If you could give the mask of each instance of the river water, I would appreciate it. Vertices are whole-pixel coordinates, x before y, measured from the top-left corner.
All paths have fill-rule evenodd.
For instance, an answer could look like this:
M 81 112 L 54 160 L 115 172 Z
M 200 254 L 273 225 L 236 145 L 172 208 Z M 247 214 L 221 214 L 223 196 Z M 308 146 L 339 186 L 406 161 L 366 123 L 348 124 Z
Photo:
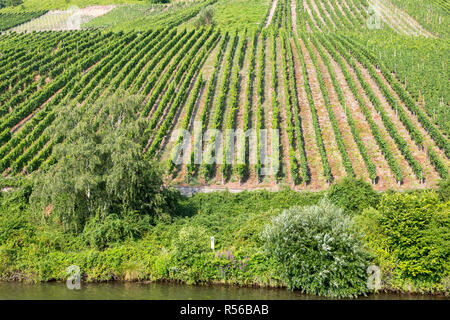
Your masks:
M 32 300 L 37 299 L 62 300 L 96 300 L 111 299 L 120 300 L 124 299 L 129 300 L 239 300 L 307 300 L 320 299 L 319 297 L 302 294 L 298 292 L 284 289 L 246 288 L 224 286 L 194 286 L 172 283 L 152 283 L 148 284 L 116 282 L 104 283 L 97 284 L 93 283 L 86 284 L 82 282 L 81 289 L 75 290 L 68 289 L 65 283 L 57 282 L 34 284 L 29 284 L 14 282 L 0 282 L 0 300 L 16 300 L 25 299 Z M 360 299 L 400 299 L 404 300 L 419 299 L 447 299 L 443 296 L 418 295 L 404 294 L 378 294 L 359 298 Z

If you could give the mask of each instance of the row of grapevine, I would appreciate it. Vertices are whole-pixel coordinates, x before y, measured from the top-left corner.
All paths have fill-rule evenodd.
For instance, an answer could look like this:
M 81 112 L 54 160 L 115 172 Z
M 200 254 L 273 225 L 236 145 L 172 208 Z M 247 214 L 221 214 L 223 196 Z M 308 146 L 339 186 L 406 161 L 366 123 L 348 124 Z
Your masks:
M 264 91 L 265 83 L 265 62 L 266 58 L 265 51 L 266 44 L 265 40 L 266 38 L 266 34 L 262 32 L 261 37 L 261 42 L 259 47 L 258 60 L 259 67 L 258 68 L 257 93 L 256 118 L 256 149 L 255 170 L 256 176 L 259 182 L 259 180 L 262 166 L 262 162 L 266 160 L 261 158 L 261 138 L 260 134 L 262 129 L 264 129 L 264 113 L 263 106 L 265 99 L 265 89 Z
M 237 57 L 237 63 L 234 68 L 234 72 L 231 79 L 231 89 L 229 95 L 230 96 L 229 111 L 226 126 L 223 149 L 222 173 L 223 181 L 227 180 L 229 178 L 231 166 L 234 161 L 234 148 L 229 148 L 233 146 L 232 139 L 234 140 L 234 135 L 232 131 L 236 126 L 236 117 L 239 107 L 239 98 L 241 83 L 240 76 L 240 72 L 243 67 L 247 44 L 246 33 L 245 31 L 242 37 L 240 37 L 236 55 Z
M 291 91 L 293 114 L 295 128 L 297 148 L 299 155 L 300 159 L 301 173 L 301 179 L 305 184 L 309 184 L 311 181 L 311 177 L 307 159 L 306 155 L 305 144 L 303 134 L 302 124 L 300 114 L 300 105 L 298 97 L 298 91 L 297 84 L 295 80 L 294 58 L 291 43 L 289 39 L 285 39 L 287 55 L 287 63 L 289 70 L 289 86 Z
M 300 61 L 302 68 L 303 75 L 304 79 L 305 90 L 307 95 L 308 103 L 312 115 L 312 119 L 314 128 L 316 141 L 319 151 L 321 158 L 323 169 L 323 173 L 327 182 L 330 183 L 333 181 L 333 177 L 330 166 L 328 161 L 321 130 L 317 113 L 309 82 L 307 70 L 305 61 L 302 52 L 299 40 L 295 37 L 295 41 L 297 49 L 301 58 Z M 302 34 L 302 40 L 304 44 L 306 41 L 304 34 Z
M 191 123 L 193 113 L 201 92 L 205 84 L 202 73 L 200 73 L 197 78 L 193 87 L 186 109 L 186 113 L 183 119 L 180 129 L 184 134 L 184 131 L 188 130 Z M 172 155 L 169 161 L 169 166 L 168 171 L 171 172 L 175 169 L 175 164 L 174 159 L 178 156 L 185 138 L 183 135 L 180 135 L 176 141 L 172 150 Z M 186 174 L 188 180 L 191 175 Z
M 370 127 L 372 134 L 387 162 L 397 182 L 400 183 L 403 181 L 403 175 L 401 171 L 400 167 L 397 161 L 394 157 L 388 145 L 382 136 L 380 130 L 377 125 L 373 119 L 369 109 L 366 105 L 361 95 L 358 90 L 354 81 L 344 61 L 338 53 L 336 49 L 329 41 L 329 39 L 321 38 L 319 39 L 330 54 L 340 67 L 343 73 L 347 83 L 351 90 L 353 95 L 357 101 L 364 116 Z
M 222 122 L 224 115 L 227 95 L 229 90 L 229 80 L 232 69 L 234 58 L 235 53 L 239 38 L 236 30 L 236 32 L 231 40 L 231 46 L 229 50 L 225 59 L 225 65 L 222 78 L 222 84 L 219 95 L 215 104 L 215 108 L 214 119 L 212 125 L 212 129 L 218 130 L 222 124 Z M 212 160 L 216 155 L 215 150 L 216 136 L 212 136 L 209 142 L 211 149 L 206 151 L 205 156 L 202 167 L 202 171 L 203 175 L 206 179 L 210 178 L 212 171 L 213 167 Z
M 202 146 L 201 141 L 204 134 L 206 130 L 210 115 L 211 108 L 213 107 L 214 95 L 216 88 L 219 76 L 220 68 L 224 53 L 226 49 L 229 38 L 228 32 L 221 36 L 222 37 L 221 41 L 219 45 L 219 49 L 214 63 L 213 69 L 209 83 L 207 88 L 205 97 L 204 102 L 204 106 L 200 116 L 201 129 L 195 132 L 193 147 L 190 154 L 189 163 L 186 168 L 187 172 L 186 175 L 188 180 L 195 173 L 197 168 L 196 164 L 200 163 L 201 159 Z
M 404 157 L 407 161 L 417 178 L 422 182 L 424 178 L 423 170 L 421 166 L 418 162 L 413 156 L 406 142 L 403 137 L 399 134 L 394 124 L 387 114 L 383 107 L 381 103 L 374 93 L 373 90 L 364 78 L 361 71 L 356 64 L 356 63 L 352 56 L 349 55 L 348 51 L 344 48 L 338 43 L 336 43 L 336 46 L 341 53 L 346 59 L 355 72 L 359 81 L 364 89 L 365 92 L 372 104 L 376 110 L 380 115 L 385 128 L 389 134 L 395 142 L 399 150 Z
M 294 125 L 295 121 L 293 118 L 292 109 L 296 107 L 293 104 L 293 99 L 294 93 L 290 84 L 289 79 L 290 79 L 289 75 L 290 70 L 288 70 L 286 59 L 287 52 L 286 43 L 286 36 L 284 32 L 280 32 L 280 38 L 279 36 L 281 51 L 281 68 L 283 77 L 284 85 L 285 108 L 286 116 L 286 130 L 288 137 L 288 147 L 289 161 L 292 180 L 294 184 L 298 184 L 300 180 L 300 176 L 296 154 L 295 146 L 296 146 L 295 138 Z
M 315 68 L 317 77 L 328 114 L 334 133 L 336 142 L 340 153 L 342 158 L 343 165 L 348 176 L 355 176 L 355 174 L 344 143 L 339 127 L 337 120 L 332 107 L 328 93 L 318 61 L 309 42 L 309 41 L 304 42 Z
M 241 137 L 240 144 L 242 147 L 243 152 L 238 159 L 238 163 L 235 170 L 241 182 L 248 173 L 248 165 L 249 159 L 247 153 L 249 146 L 249 138 L 246 133 L 250 126 L 250 112 L 252 108 L 253 102 L 253 97 L 255 74 L 256 61 L 255 58 L 257 48 L 258 40 L 258 33 L 254 33 L 250 38 L 249 61 L 249 65 L 247 75 L 247 83 L 245 95 L 243 118 L 243 129 L 244 135 Z
M 270 58 L 272 67 L 271 74 L 272 93 L 271 96 L 271 110 L 272 114 L 271 125 L 272 132 L 271 137 L 271 146 L 272 144 L 271 153 L 272 151 L 271 160 L 271 167 L 273 176 L 278 180 L 280 179 L 282 174 L 280 166 L 280 152 L 281 146 L 279 143 L 279 137 L 281 136 L 280 127 L 280 104 L 278 98 L 278 78 L 277 55 L 277 37 L 275 33 L 271 33 L 270 37 L 271 43 L 271 54 Z
M 367 149 L 357 129 L 355 121 L 349 108 L 346 107 L 347 103 L 341 88 L 337 80 L 335 73 L 328 57 L 325 53 L 321 46 L 316 37 L 312 37 L 312 41 L 320 56 L 322 60 L 326 66 L 332 81 L 333 86 L 337 94 L 341 107 L 346 115 L 347 122 L 349 126 L 354 140 L 358 148 L 361 155 L 366 166 L 369 177 L 374 184 L 377 178 L 376 168 L 368 153 Z M 317 36 L 321 38 L 321 42 L 325 41 L 322 35 Z
M 186 67 L 190 67 L 187 70 L 183 81 L 172 104 L 156 134 L 148 150 L 149 156 L 154 156 L 162 141 L 169 131 L 172 125 L 173 120 L 178 109 L 182 107 L 187 99 L 189 87 L 193 78 L 198 71 L 213 46 L 219 37 L 219 31 L 212 33 L 212 29 L 208 30 L 205 35 L 205 36 L 200 39 L 198 44 L 193 49 L 186 58 L 185 62 Z M 202 48 L 198 55 L 197 53 L 200 48 Z

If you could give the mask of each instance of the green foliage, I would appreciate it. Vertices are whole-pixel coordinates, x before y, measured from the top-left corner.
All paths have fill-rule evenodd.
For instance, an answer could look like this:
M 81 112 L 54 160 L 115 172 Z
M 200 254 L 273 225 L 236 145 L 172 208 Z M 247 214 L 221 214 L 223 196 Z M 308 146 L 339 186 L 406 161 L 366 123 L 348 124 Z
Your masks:
M 378 208 L 381 214 L 378 222 L 382 230 L 382 234 L 386 237 L 388 246 L 397 259 L 397 272 L 403 277 L 413 280 L 423 280 L 438 281 L 449 274 L 450 268 L 449 258 L 450 238 L 450 203 L 440 203 L 438 196 L 435 192 L 430 191 L 425 193 L 403 194 L 396 193 L 383 195 Z
M 136 4 L 124 6 L 118 6 L 106 14 L 98 17 L 82 25 L 88 28 L 107 28 L 112 31 L 129 30 L 139 30 L 143 31 L 163 27 L 176 27 L 190 21 L 197 21 L 196 17 L 206 8 L 213 4 L 218 0 L 209 0 L 179 1 L 170 3 L 166 0 L 160 1 L 136 2 Z
M 361 213 L 365 209 L 371 207 L 376 207 L 381 196 L 374 190 L 370 184 L 365 182 L 361 179 L 349 178 L 344 178 L 344 179 L 332 185 L 327 194 L 331 201 L 339 207 L 343 209 L 346 213 L 355 214 Z
M 326 200 L 322 200 L 318 205 L 300 208 L 296 207 L 286 210 L 280 215 L 274 218 L 271 223 L 264 231 L 261 236 L 264 242 L 264 246 L 269 256 L 274 256 L 278 262 L 282 277 L 290 289 L 299 289 L 306 293 L 332 297 L 353 297 L 367 292 L 366 281 L 366 268 L 369 263 L 369 255 L 364 248 L 359 235 L 354 230 L 350 218 L 344 215 L 341 209 L 333 205 Z
M 115 214 L 108 215 L 104 218 L 97 216 L 89 219 L 83 231 L 83 236 L 86 240 L 86 241 L 90 246 L 101 250 L 104 249 L 112 244 L 122 242 L 126 240 L 135 240 L 141 237 L 150 227 L 152 223 L 148 215 L 140 215 L 137 213 L 122 213 L 120 216 Z
M 79 122 L 79 117 L 76 113 L 68 114 L 57 130 L 61 135 L 73 128 L 68 142 L 60 145 L 56 152 L 61 160 L 47 171 L 39 174 L 36 180 L 32 196 L 32 203 L 37 216 L 62 223 L 68 231 L 81 232 L 89 217 L 99 216 L 100 220 L 113 213 L 120 214 L 131 211 L 153 216 L 163 213 L 173 199 L 162 186 L 162 176 L 157 164 L 144 159 L 140 143 L 141 133 L 146 125 L 146 120 L 136 118 L 137 98 L 114 97 L 106 101 L 102 106 L 105 110 L 102 121 L 105 125 L 99 131 L 95 122 Z
M 450 201 L 450 177 L 445 180 L 441 180 L 439 184 L 439 188 L 438 191 L 439 195 L 444 202 Z
M 40 10 L 40 11 L 7 13 L 9 12 L 4 13 L 0 13 L 0 31 L 6 30 L 14 27 L 24 23 L 33 19 L 35 19 L 39 17 L 47 12 L 46 10 Z M 2 8 L 2 4 L 1 0 L 0 1 L 0 9 Z
M 189 225 L 182 228 L 179 232 L 178 237 L 174 239 L 173 244 L 173 254 L 174 258 L 178 263 L 183 265 L 184 267 L 188 267 L 194 265 L 200 258 L 202 254 L 206 252 L 210 239 L 210 237 L 204 227 L 200 226 Z

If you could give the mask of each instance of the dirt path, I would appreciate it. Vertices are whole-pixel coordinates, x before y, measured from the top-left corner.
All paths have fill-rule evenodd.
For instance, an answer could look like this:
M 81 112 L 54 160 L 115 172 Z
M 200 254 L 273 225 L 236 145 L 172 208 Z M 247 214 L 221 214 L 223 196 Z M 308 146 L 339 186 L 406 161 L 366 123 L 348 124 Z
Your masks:
M 250 187 L 246 186 L 236 187 L 231 187 L 209 186 L 195 186 L 177 185 L 173 187 L 178 190 L 183 196 L 191 197 L 197 193 L 225 192 L 236 193 L 247 191 L 253 192 L 267 190 L 265 191 L 276 192 L 280 190 L 280 187 L 277 185 L 273 186 L 259 187 Z
M 267 20 L 265 24 L 265 28 L 267 28 L 270 24 L 272 20 L 273 16 L 275 12 L 278 0 L 274 0 L 272 3 L 272 6 L 271 6 L 269 14 Z

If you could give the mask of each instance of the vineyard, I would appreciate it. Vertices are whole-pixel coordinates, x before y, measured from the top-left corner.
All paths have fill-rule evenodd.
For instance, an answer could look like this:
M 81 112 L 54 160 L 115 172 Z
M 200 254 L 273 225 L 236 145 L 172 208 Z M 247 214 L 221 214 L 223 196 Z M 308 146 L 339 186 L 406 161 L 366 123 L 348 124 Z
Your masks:
M 144 28 L 134 28 L 128 23 L 123 31 L 117 31 L 120 24 L 109 24 L 121 12 L 133 16 L 129 9 L 119 8 L 89 22 L 86 30 L 67 31 L 15 32 L 3 33 L 0 37 L 0 169 L 4 176 L 27 175 L 57 163 L 53 151 L 56 145 L 70 141 L 70 134 L 54 130 L 68 111 L 82 114 L 82 121 L 97 121 L 108 106 L 103 102 L 114 94 L 137 96 L 140 103 L 140 116 L 148 119 L 148 126 L 143 133 L 143 151 L 151 158 L 167 164 L 171 184 L 214 185 L 242 188 L 272 187 L 284 184 L 300 190 L 319 190 L 347 176 L 359 177 L 373 184 L 377 190 L 433 187 L 440 178 L 447 178 L 450 161 L 448 75 L 448 63 L 433 57 L 429 49 L 427 56 L 437 61 L 421 68 L 424 47 L 416 46 L 417 41 L 445 42 L 406 12 L 389 2 L 374 0 L 275 0 L 264 5 L 259 23 L 246 27 L 244 20 L 238 20 L 242 27 L 231 30 L 219 23 L 215 26 L 192 27 L 193 20 L 205 7 L 222 5 L 223 1 L 209 0 L 180 5 L 166 11 L 159 7 L 150 13 Z M 0 13 L 0 30 L 8 29 L 45 13 L 36 13 L 32 16 L 10 14 L 6 21 Z M 391 50 L 403 40 L 416 48 L 416 54 Z M 397 44 L 376 45 L 389 37 L 396 40 Z M 448 8 L 446 1 L 434 1 L 438 8 Z M 187 139 L 176 134 L 180 129 L 190 133 Z M 419 70 L 410 67 L 411 61 L 417 61 Z M 253 131 L 255 136 L 234 133 Z M 134 5 L 140 10 L 148 10 L 144 5 Z M 223 135 L 210 135 L 219 129 Z M 176 163 L 177 154 L 183 160 Z
M 43 15 L 48 11 L 44 10 L 41 10 L 43 11 L 28 12 L 14 13 L 0 13 L 0 32 L 6 30 L 7 30 L 20 25 L 33 19 L 35 19 Z

